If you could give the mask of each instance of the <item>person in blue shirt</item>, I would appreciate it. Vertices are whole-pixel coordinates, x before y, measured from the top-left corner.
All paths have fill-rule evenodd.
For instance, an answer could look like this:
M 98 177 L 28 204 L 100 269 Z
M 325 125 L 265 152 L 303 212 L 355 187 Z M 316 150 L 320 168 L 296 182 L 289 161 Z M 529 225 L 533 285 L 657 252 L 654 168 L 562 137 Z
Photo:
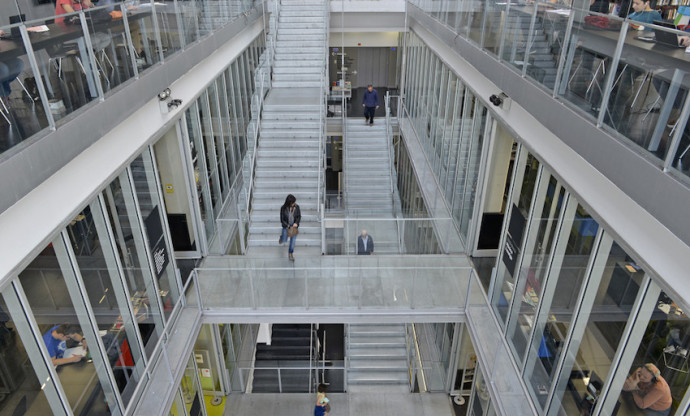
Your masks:
M 374 120 L 375 110 L 379 108 L 379 100 L 377 92 L 370 83 L 364 94 L 362 102 L 362 107 L 364 107 L 365 124 L 370 124 L 368 125 L 373 126 Z
M 656 5 L 656 0 L 633 0 L 632 6 L 634 13 L 627 15 L 630 20 L 638 21 L 644 23 L 651 23 L 662 20 L 662 17 L 660 13 L 654 9 Z M 652 28 L 648 26 L 644 26 L 644 30 L 651 32 Z M 632 27 L 636 29 L 639 28 L 634 25 Z
M 52 327 L 43 335 L 43 339 L 54 366 L 59 366 L 65 364 L 77 362 L 83 358 L 83 355 L 75 355 L 69 354 L 69 357 L 65 358 L 64 357 L 66 349 L 66 340 L 71 339 L 83 343 L 84 349 L 86 348 L 86 340 L 78 333 L 78 329 L 73 326 L 64 324 Z

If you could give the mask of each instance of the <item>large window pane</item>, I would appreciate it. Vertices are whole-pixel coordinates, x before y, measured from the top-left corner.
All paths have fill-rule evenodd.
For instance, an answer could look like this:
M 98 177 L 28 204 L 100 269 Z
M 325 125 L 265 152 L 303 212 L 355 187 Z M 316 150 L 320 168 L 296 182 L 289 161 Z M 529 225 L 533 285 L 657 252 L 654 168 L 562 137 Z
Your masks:
M 688 363 L 690 343 L 690 321 L 685 311 L 666 293 L 662 292 L 658 298 L 640 343 L 627 379 L 617 403 L 618 415 L 624 416 L 641 414 L 643 409 L 662 411 L 670 409 L 668 415 L 682 414 L 682 411 L 677 412 L 680 402 L 690 386 L 690 378 L 688 374 Z M 643 398 L 651 391 L 656 392 L 657 400 Z M 650 381 L 655 370 L 658 370 L 658 382 Z M 636 384 L 636 373 L 639 373 L 640 382 Z
M 89 250 L 76 255 L 76 259 L 84 285 L 107 355 L 106 362 L 110 365 L 125 405 L 128 403 L 139 379 L 144 366 L 138 331 L 129 309 L 130 296 L 123 284 L 115 255 L 110 240 L 110 234 L 106 227 L 105 217 L 100 209 L 100 203 L 97 201 L 92 204 L 93 210 L 88 206 L 78 216 L 75 224 L 69 227 L 72 246 L 79 244 L 83 237 L 91 239 Z M 140 306 L 132 311 L 144 320 L 148 312 L 146 308 Z
M 205 167 L 206 163 L 204 155 L 204 149 L 197 101 L 186 110 L 186 117 L 187 131 L 189 142 L 195 186 L 197 191 L 197 197 L 202 221 L 204 222 L 206 232 L 206 236 L 209 241 L 215 233 L 216 226 L 209 186 L 208 173 Z
M 539 161 L 523 148 L 520 152 L 516 173 L 511 207 L 509 216 L 506 220 L 508 225 L 502 252 L 498 255 L 500 259 L 497 274 L 499 278 L 496 283 L 495 291 L 492 302 L 500 322 L 505 323 L 513 294 L 520 255 L 523 245 L 528 216 L 540 166 Z
M 586 276 L 594 238 L 598 230 L 598 224 L 591 217 L 584 208 L 578 205 L 576 209 L 571 209 L 577 202 L 571 199 L 565 215 L 562 230 L 569 230 L 569 236 L 562 233 L 557 245 L 551 271 L 545 288 L 534 334 L 528 356 L 524 377 L 536 405 L 542 408 L 546 403 L 548 394 L 563 347 L 569 331 L 582 284 Z
M 565 195 L 565 189 L 558 183 L 557 179 L 545 171 L 540 181 L 540 185 L 535 202 L 540 205 L 535 208 L 526 244 L 525 253 L 521 264 L 517 292 L 521 296 L 516 301 L 508 327 L 508 337 L 516 353 L 517 360 L 522 362 L 535 318 L 551 256 L 554 238 Z
M 165 317 L 168 318 L 178 297 L 178 284 L 175 269 L 175 265 L 167 234 L 167 228 L 164 223 L 163 216 L 165 211 L 162 206 L 158 192 L 160 188 L 157 183 L 156 174 L 150 150 L 146 149 L 143 153 L 134 160 L 131 165 L 131 170 L 135 185 L 136 194 L 143 223 L 151 261 L 154 266 L 153 270 L 158 283 L 160 298 Z
M 97 360 L 91 360 L 92 354 L 99 354 L 96 340 L 85 340 L 83 324 L 88 324 L 88 317 L 82 316 L 72 299 L 75 291 L 76 281 L 73 276 L 63 276 L 63 272 L 71 273 L 63 268 L 68 261 L 65 257 L 59 261 L 53 244 L 63 244 L 57 240 L 39 254 L 36 258 L 19 276 L 19 280 L 28 300 L 28 305 L 38 326 L 45 350 L 55 366 L 58 377 L 72 410 L 76 414 L 103 415 L 120 414 L 115 395 L 107 373 L 107 369 L 96 366 Z M 73 288 L 68 290 L 68 277 Z M 64 253 L 60 255 L 66 257 Z
M 157 298 L 157 291 L 149 267 L 143 235 L 137 219 L 137 212 L 133 192 L 127 174 L 123 173 L 110 184 L 103 192 L 109 220 L 115 241 L 117 255 L 124 274 L 126 285 L 129 291 L 132 310 L 144 310 L 146 314 L 137 314 L 137 324 L 147 355 L 152 352 L 164 325 L 161 311 Z
M 61 414 L 62 405 L 57 398 L 57 393 L 52 383 L 48 382 L 48 377 L 38 377 L 33 366 L 44 367 L 44 363 L 38 353 L 37 343 L 31 338 L 32 334 L 26 324 L 22 329 L 9 315 L 19 316 L 19 319 L 24 319 L 24 312 L 20 310 L 10 310 L 4 299 L 0 297 L 0 415 L 13 415 L 40 416 L 52 414 Z M 10 286 L 5 292 L 5 296 L 14 297 L 14 289 Z M 30 340 L 25 344 L 20 337 L 20 332 Z M 54 400 L 49 400 L 46 393 L 51 394 Z M 47 373 L 47 367 L 42 372 Z M 42 386 L 45 380 L 47 384 Z M 20 305 L 17 300 L 16 305 Z
M 600 393 L 614 362 L 614 357 L 622 339 L 645 273 L 620 246 L 608 237 L 603 239 L 599 253 L 604 259 L 600 263 L 598 259 L 593 268 L 582 310 L 578 319 L 586 325 L 576 329 L 571 342 L 571 349 L 564 365 L 549 414 L 577 414 L 581 411 L 587 415 L 595 408 Z M 609 246 L 609 250 L 601 251 Z

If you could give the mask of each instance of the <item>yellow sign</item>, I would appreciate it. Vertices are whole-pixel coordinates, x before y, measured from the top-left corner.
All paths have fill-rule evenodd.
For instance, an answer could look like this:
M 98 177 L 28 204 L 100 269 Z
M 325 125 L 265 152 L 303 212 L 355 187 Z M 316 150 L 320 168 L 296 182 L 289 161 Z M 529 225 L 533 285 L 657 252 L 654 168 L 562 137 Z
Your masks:
M 173 185 L 171 184 L 166 184 L 165 187 L 166 193 L 174 193 Z

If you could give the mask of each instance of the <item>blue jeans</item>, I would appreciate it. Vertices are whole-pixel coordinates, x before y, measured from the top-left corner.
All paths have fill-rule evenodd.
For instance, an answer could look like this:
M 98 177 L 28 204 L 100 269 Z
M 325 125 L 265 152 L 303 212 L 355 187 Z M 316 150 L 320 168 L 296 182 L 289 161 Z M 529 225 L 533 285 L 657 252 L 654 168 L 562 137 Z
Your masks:
M 15 80 L 22 71 L 24 66 L 23 62 L 19 58 L 14 58 L 4 62 L 0 62 L 0 97 L 6 97 L 10 95 L 11 91 L 10 87 L 10 83 Z
M 670 408 L 663 411 L 659 411 L 650 409 L 644 409 L 644 412 L 645 416 L 669 416 L 671 408 Z
M 289 249 L 289 253 L 293 253 L 294 251 L 295 244 L 296 238 L 298 236 L 294 235 L 296 236 L 290 237 Z M 288 238 L 287 233 L 287 228 L 282 228 L 281 240 L 283 243 L 286 242 Z

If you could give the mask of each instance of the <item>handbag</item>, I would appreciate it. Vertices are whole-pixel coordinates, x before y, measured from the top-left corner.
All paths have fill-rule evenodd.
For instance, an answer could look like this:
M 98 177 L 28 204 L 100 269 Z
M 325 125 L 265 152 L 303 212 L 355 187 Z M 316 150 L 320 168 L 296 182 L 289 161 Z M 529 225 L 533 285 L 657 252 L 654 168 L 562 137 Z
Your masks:
M 296 236 L 299 234 L 299 231 L 297 227 L 291 227 L 293 226 L 289 227 L 288 226 L 287 233 L 288 238 Z

